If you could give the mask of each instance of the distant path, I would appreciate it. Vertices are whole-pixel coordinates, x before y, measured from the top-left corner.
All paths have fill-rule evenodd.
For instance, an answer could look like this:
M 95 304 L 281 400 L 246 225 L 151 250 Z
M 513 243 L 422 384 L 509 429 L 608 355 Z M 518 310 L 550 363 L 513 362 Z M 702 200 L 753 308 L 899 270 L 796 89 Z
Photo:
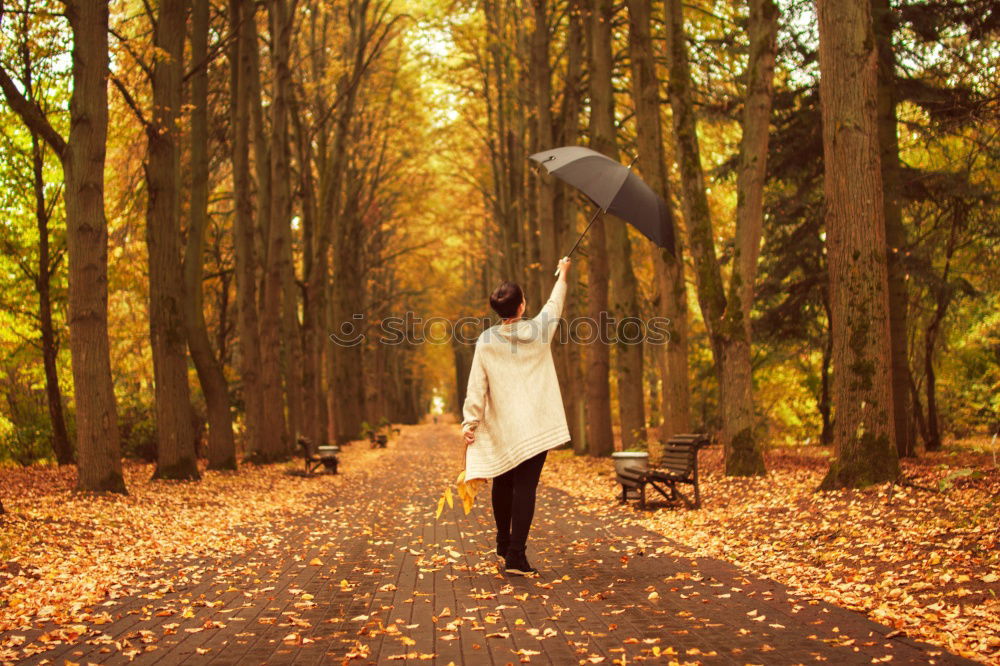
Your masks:
M 542 488 L 528 555 L 542 576 L 530 579 L 500 576 L 492 552 L 492 523 L 487 490 L 467 517 L 458 506 L 434 520 L 436 500 L 460 468 L 457 428 L 451 424 L 411 427 L 379 457 L 380 467 L 365 472 L 366 483 L 345 484 L 317 499 L 317 510 L 282 533 L 261 535 L 258 550 L 227 562 L 185 560 L 171 590 L 114 602 L 106 607 L 110 620 L 71 644 L 62 644 L 25 662 L 79 663 L 140 664 L 288 664 L 422 662 L 501 665 L 521 660 L 545 664 L 660 662 L 790 664 L 826 661 L 832 664 L 966 664 L 971 662 L 901 637 L 886 638 L 892 631 L 855 613 L 788 593 L 783 586 L 747 575 L 723 561 L 675 556 L 671 541 L 637 528 L 620 528 L 614 510 L 604 517 L 577 513 L 572 497 L 548 487 Z

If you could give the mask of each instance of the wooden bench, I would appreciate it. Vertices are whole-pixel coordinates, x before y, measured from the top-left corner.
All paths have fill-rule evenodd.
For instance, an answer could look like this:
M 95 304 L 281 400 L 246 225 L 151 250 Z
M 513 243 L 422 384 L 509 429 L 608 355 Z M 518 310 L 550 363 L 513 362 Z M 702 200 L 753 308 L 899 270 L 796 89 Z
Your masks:
M 313 452 L 313 447 L 311 442 L 308 438 L 299 436 L 298 441 L 298 445 L 302 448 L 305 462 L 305 471 L 307 475 L 313 474 L 321 467 L 334 474 L 338 471 L 339 460 L 336 454 L 340 451 L 340 446 L 325 446 L 317 448 L 315 454 Z
M 698 450 L 711 443 L 710 438 L 703 434 L 682 434 L 671 437 L 666 443 L 660 468 L 644 470 L 636 467 L 625 467 L 616 477 L 622 488 L 621 502 L 625 504 L 630 499 L 628 490 L 637 491 L 631 499 L 639 499 L 640 508 L 646 508 L 646 484 L 650 485 L 665 498 L 671 502 L 681 501 L 690 508 L 701 508 L 697 458 Z M 694 498 L 693 502 L 677 488 L 679 484 L 687 484 L 693 486 Z
M 386 448 L 388 441 L 388 435 L 369 429 L 367 432 L 371 448 Z M 401 433 L 401 428 L 388 428 L 389 432 L 397 434 Z
M 372 448 L 385 448 L 387 445 L 388 439 L 387 435 L 378 433 L 372 430 L 368 430 L 367 433 L 371 447 Z

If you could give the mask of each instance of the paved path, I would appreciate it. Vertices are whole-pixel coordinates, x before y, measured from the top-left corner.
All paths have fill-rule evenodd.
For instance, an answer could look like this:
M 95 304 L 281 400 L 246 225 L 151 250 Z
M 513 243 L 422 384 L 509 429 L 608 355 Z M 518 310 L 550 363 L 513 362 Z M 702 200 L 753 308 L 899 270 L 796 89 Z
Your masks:
M 838 664 L 941 664 L 972 663 L 896 635 L 861 615 L 789 593 L 780 585 L 747 575 L 724 562 L 680 556 L 677 545 L 660 536 L 615 523 L 627 507 L 600 514 L 577 511 L 571 496 L 543 486 L 528 554 L 542 574 L 537 578 L 503 577 L 492 555 L 492 519 L 485 494 L 468 517 L 457 506 L 435 521 L 436 498 L 459 467 L 456 427 L 431 425 L 404 429 L 402 437 L 379 456 L 380 468 L 362 472 L 359 483 L 341 484 L 330 496 L 318 497 L 316 511 L 298 520 L 284 532 L 259 534 L 259 549 L 227 562 L 183 562 L 170 585 L 106 606 L 108 621 L 76 640 L 34 657 L 27 663 L 198 664 L 288 664 L 420 662 L 496 665 L 521 662 L 552 664 L 627 663 L 641 661 L 719 664 L 792 664 L 825 661 Z

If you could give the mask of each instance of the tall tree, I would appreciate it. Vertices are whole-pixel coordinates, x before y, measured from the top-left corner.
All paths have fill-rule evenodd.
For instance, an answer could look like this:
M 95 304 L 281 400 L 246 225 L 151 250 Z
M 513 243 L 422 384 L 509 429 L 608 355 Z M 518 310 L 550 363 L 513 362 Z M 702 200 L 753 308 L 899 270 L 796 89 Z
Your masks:
M 210 23 L 210 0 L 194 0 L 192 13 L 191 44 L 191 57 L 194 69 L 191 79 L 191 121 L 190 144 L 191 182 L 189 225 L 183 265 L 185 294 L 184 311 L 188 345 L 196 368 L 206 404 L 208 421 L 208 456 L 210 469 L 236 469 L 236 454 L 228 387 L 221 363 L 212 350 L 204 314 L 203 269 L 206 230 L 208 226 L 209 176 L 208 42 Z
M 198 479 L 200 475 L 197 465 L 188 378 L 183 277 L 180 249 L 180 129 L 178 121 L 181 108 L 184 46 L 187 12 L 187 0 L 161 0 L 155 22 L 154 43 L 157 49 L 152 71 L 152 114 L 146 127 L 147 141 L 146 177 L 148 190 L 146 239 L 149 259 L 150 328 L 154 375 L 157 436 L 157 478 L 178 479 Z
M 629 54 L 631 66 L 632 97 L 635 105 L 638 157 L 636 164 L 647 182 L 667 203 L 676 242 L 674 253 L 654 252 L 653 258 L 657 289 L 658 313 L 670 321 L 670 338 L 661 356 L 663 426 L 659 435 L 665 439 L 676 433 L 685 433 L 690 431 L 690 395 L 688 369 L 687 318 L 687 299 L 681 238 L 672 209 L 660 112 L 660 79 L 658 75 L 651 29 L 652 0 L 629 0 Z
M 777 9 L 772 0 L 751 0 L 749 25 L 750 43 L 738 170 L 735 254 L 728 290 L 724 284 L 717 255 L 700 154 L 693 103 L 692 83 L 680 0 L 670 0 L 667 20 L 671 70 L 669 89 L 687 229 L 695 265 L 699 302 L 709 332 L 719 386 L 720 408 L 722 413 L 726 474 L 740 476 L 764 474 L 764 460 L 755 434 L 751 374 L 749 313 L 752 304 L 763 217 L 762 204 L 773 81 Z
M 65 465 L 74 463 L 74 454 L 65 421 L 57 370 L 58 343 L 53 323 L 51 283 L 59 268 L 63 255 L 50 246 L 50 224 L 57 197 L 47 198 L 44 174 L 46 144 L 38 131 L 29 126 L 31 141 L 30 157 L 32 190 L 34 195 L 34 214 L 38 236 L 37 266 L 33 271 L 26 262 L 21 263 L 22 270 L 35 285 L 39 300 L 38 318 L 44 369 L 46 398 L 52 430 L 52 445 L 58 464 Z M 28 3 L 20 17 L 20 39 L 17 50 L 20 58 L 20 82 L 27 101 L 47 113 L 42 101 L 36 93 L 35 76 L 35 62 L 30 42 L 31 30 L 32 4 Z
M 895 24 L 889 0 L 871 0 L 871 9 L 878 56 L 877 101 L 878 133 L 883 190 L 883 203 L 887 249 L 892 377 L 892 405 L 897 451 L 900 456 L 915 456 L 914 440 L 915 436 L 909 400 L 910 370 L 908 356 L 907 314 L 908 304 L 905 258 L 908 248 L 902 213 L 902 192 L 900 176 L 899 149 L 895 93 L 896 77 L 896 59 L 892 40 Z
M 282 0 L 271 0 L 268 4 L 272 89 L 270 112 L 270 133 L 264 123 L 262 70 L 256 50 L 252 55 L 257 62 L 251 67 L 252 99 L 251 104 L 255 138 L 254 160 L 257 176 L 257 217 L 263 240 L 263 264 L 262 297 L 260 305 L 261 375 L 264 404 L 261 448 L 254 452 L 255 459 L 264 463 L 287 458 L 291 446 L 285 412 L 284 374 L 282 366 L 283 324 L 284 264 L 289 237 L 285 228 L 290 222 L 285 213 L 289 203 L 287 182 L 278 178 L 278 172 L 287 176 L 287 78 L 283 75 L 286 69 L 291 25 L 286 3 Z
M 565 44 L 565 74 L 556 135 L 560 140 L 560 145 L 574 145 L 580 141 L 580 117 L 583 104 L 584 70 L 586 56 L 583 0 L 570 0 L 568 11 Z M 587 409 L 586 378 L 584 363 L 586 356 L 583 346 L 570 340 L 567 379 L 575 388 L 563 394 L 570 398 L 566 405 L 574 451 L 578 454 L 584 454 L 589 450 Z M 557 191 L 558 238 L 569 239 L 574 234 L 580 215 L 580 209 L 575 196 L 567 187 L 560 187 Z M 574 319 L 585 314 L 587 305 L 581 289 L 581 270 L 573 270 L 569 276 L 569 288 L 575 297 L 569 301 L 569 318 Z
M 252 454 L 264 449 L 264 397 L 261 378 L 261 357 L 256 273 L 259 262 L 256 249 L 256 228 L 250 181 L 250 124 L 252 51 L 257 50 L 254 3 L 247 0 L 230 0 L 230 28 L 236 37 L 230 47 L 230 88 L 231 106 L 234 219 L 237 301 L 237 322 L 240 345 L 240 371 L 245 412 L 245 449 Z
M 292 242 L 292 216 L 289 117 L 289 106 L 291 91 L 291 75 L 290 68 L 291 46 L 297 0 L 272 0 L 269 5 L 272 53 L 271 144 L 271 228 L 265 296 L 267 302 L 271 279 L 278 279 L 275 289 L 280 289 L 280 320 L 279 329 L 281 337 L 283 392 L 287 422 L 284 432 L 284 451 L 290 452 L 293 444 L 292 439 L 299 434 L 302 419 L 301 392 L 301 329 L 298 317 L 298 288 L 296 284 Z M 272 251 L 276 254 L 271 265 Z
M 537 151 L 557 146 L 556 139 L 560 124 L 573 123 L 573 132 L 577 131 L 578 110 L 567 106 L 564 100 L 563 113 L 574 118 L 557 118 L 554 112 L 553 69 L 551 58 L 553 32 L 558 26 L 555 9 L 548 0 L 532 0 L 534 25 L 531 37 L 531 74 L 536 112 L 537 129 L 535 133 Z M 537 224 L 539 231 L 539 256 L 542 269 L 556 265 L 569 231 L 566 208 L 570 208 L 563 188 L 554 177 L 541 176 L 537 184 Z M 571 441 L 578 442 L 582 439 L 578 387 L 581 383 L 574 377 L 579 359 L 575 348 L 556 339 L 553 343 L 553 352 L 562 390 L 563 405 L 568 417 Z M 563 92 L 564 97 L 579 98 L 574 88 L 577 84 L 580 42 L 577 35 L 571 34 L 568 40 L 567 50 L 574 51 L 568 58 L 574 61 L 567 64 L 566 86 Z M 573 7 L 570 21 L 578 22 L 578 11 Z M 577 278 L 575 270 L 570 276 L 575 284 Z
M 39 319 L 48 409 L 52 428 L 52 443 L 57 461 L 61 466 L 74 463 L 74 456 L 65 421 L 57 369 L 57 355 L 58 349 L 52 315 L 51 281 L 60 264 L 59 256 L 53 259 L 50 243 L 49 222 L 52 216 L 52 203 L 46 200 L 43 172 L 44 162 L 44 144 L 37 132 L 31 130 L 32 170 L 32 179 L 35 198 L 35 217 L 39 238 L 37 270 L 34 277 L 39 299 Z M 29 82 L 26 89 L 31 100 L 31 87 Z
M 613 3 L 607 0 L 595 0 L 589 8 L 588 55 L 590 74 L 590 142 L 593 149 L 614 158 L 618 157 L 614 126 L 614 103 L 611 82 L 612 59 L 611 44 L 611 23 L 613 16 Z M 586 347 L 587 418 L 588 422 L 588 447 L 591 455 L 608 456 L 614 449 L 611 410 L 610 377 L 610 347 L 600 339 Z M 592 323 L 603 322 L 609 306 L 609 257 L 604 219 L 598 217 L 588 234 L 588 310 Z
M 66 206 L 71 358 L 75 392 L 78 469 L 78 485 L 81 490 L 125 492 L 121 461 L 117 409 L 111 372 L 108 327 L 107 253 L 108 231 L 104 205 L 104 172 L 108 120 L 107 87 L 109 67 L 108 43 L 109 9 L 106 0 L 66 2 L 66 13 L 73 35 L 73 82 L 70 106 L 70 130 L 68 141 L 55 130 L 37 104 L 27 100 L 14 84 L 7 72 L 0 67 L 0 86 L 9 104 L 28 126 L 42 136 L 62 162 L 66 185 L 64 194 Z
M 641 316 L 638 297 L 638 289 L 632 265 L 628 226 L 618 221 L 602 225 L 606 238 L 607 258 L 610 283 L 609 313 L 615 320 L 615 342 L 618 402 L 622 445 L 627 449 L 645 442 L 646 437 L 643 380 L 643 345 L 626 342 L 625 328 L 627 320 Z M 613 159 L 618 159 L 614 105 L 612 33 L 615 12 L 613 0 L 595 0 L 591 29 L 591 58 L 590 85 L 592 101 L 591 128 L 591 147 Z
M 859 487 L 897 478 L 898 462 L 894 439 L 886 247 L 877 111 L 877 74 L 878 60 L 869 0 L 817 0 L 820 34 L 821 95 L 825 168 L 826 218 L 833 342 L 834 386 L 833 394 L 835 456 L 822 488 Z

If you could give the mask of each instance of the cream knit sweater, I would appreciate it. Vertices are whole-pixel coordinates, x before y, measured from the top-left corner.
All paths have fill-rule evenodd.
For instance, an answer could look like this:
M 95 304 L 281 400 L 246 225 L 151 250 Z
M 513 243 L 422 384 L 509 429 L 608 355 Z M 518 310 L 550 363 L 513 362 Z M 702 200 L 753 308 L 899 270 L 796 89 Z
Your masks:
M 483 332 L 477 340 L 463 410 L 463 429 L 476 431 L 476 441 L 466 448 L 466 480 L 496 477 L 537 454 L 566 443 L 570 438 L 560 390 L 551 351 L 551 344 L 562 313 L 567 289 L 565 280 L 558 279 L 546 304 L 535 318 L 496 325 Z

